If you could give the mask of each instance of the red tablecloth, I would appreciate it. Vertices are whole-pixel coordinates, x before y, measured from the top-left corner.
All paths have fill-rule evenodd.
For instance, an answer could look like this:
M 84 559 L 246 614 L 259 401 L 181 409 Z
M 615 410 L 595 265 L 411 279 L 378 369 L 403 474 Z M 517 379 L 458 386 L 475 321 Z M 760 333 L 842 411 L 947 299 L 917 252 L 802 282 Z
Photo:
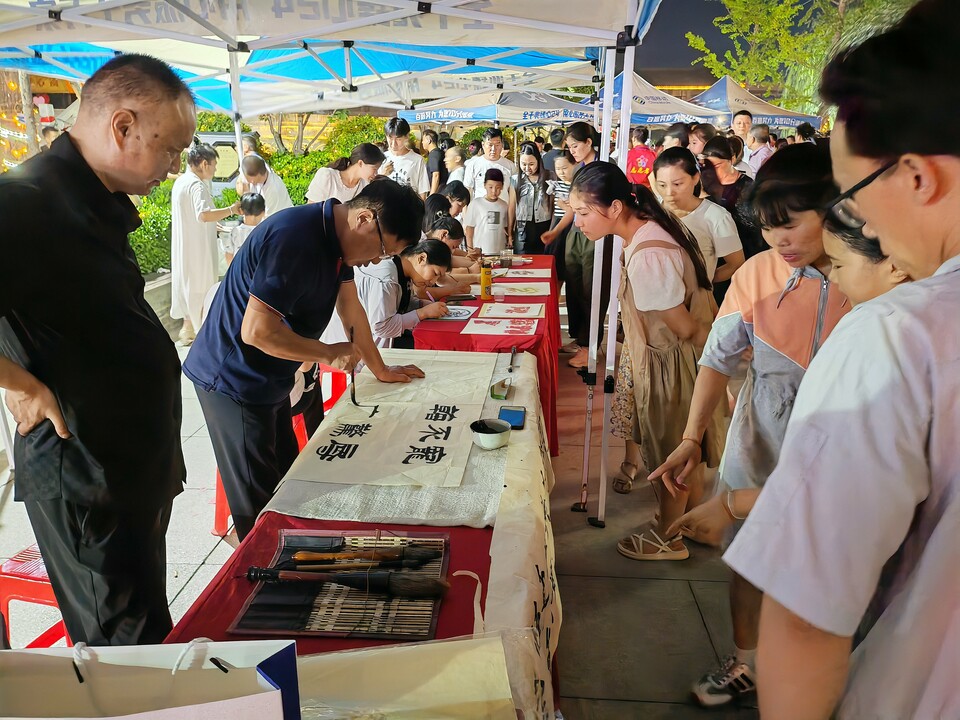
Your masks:
M 467 576 L 453 577 L 453 573 L 460 570 L 470 570 L 480 577 L 484 591 L 481 603 L 485 603 L 489 575 L 492 528 L 445 527 L 400 525 L 383 525 L 353 522 L 312 520 L 267 512 L 259 517 L 255 527 L 168 636 L 165 643 L 183 643 L 201 636 L 216 640 L 268 639 L 275 637 L 228 633 L 227 628 L 233 623 L 255 586 L 244 577 L 249 566 L 268 566 L 278 549 L 280 530 L 288 528 L 314 530 L 371 530 L 413 532 L 450 533 L 448 577 L 451 587 L 442 601 L 437 626 L 436 639 L 473 635 L 474 627 L 474 600 L 476 582 Z M 312 654 L 367 647 L 396 644 L 396 641 L 316 637 L 297 637 L 297 654 Z
M 559 291 L 554 258 L 548 255 L 533 256 L 533 263 L 522 265 L 524 269 L 551 269 L 550 283 L 551 296 L 507 296 L 505 302 L 520 301 L 527 303 L 545 303 L 545 320 L 538 324 L 538 331 L 532 336 L 480 335 L 461 335 L 467 321 L 423 321 L 412 331 L 416 349 L 481 352 L 509 352 L 515 345 L 520 352 L 529 352 L 536 356 L 540 398 L 552 456 L 559 454 L 556 405 L 558 386 L 558 357 L 560 341 Z M 528 283 L 546 281 L 540 278 L 496 278 L 494 284 L 514 282 Z M 464 305 L 481 305 L 488 301 L 476 301 L 464 302 Z

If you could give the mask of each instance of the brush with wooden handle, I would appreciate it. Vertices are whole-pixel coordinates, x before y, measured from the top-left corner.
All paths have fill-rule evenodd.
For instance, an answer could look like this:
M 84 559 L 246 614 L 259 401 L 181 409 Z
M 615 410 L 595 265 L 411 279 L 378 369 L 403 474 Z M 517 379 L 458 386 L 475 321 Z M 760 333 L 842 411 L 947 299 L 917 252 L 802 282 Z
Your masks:
M 322 553 L 307 551 L 299 551 L 293 554 L 292 559 L 296 562 L 320 562 L 340 560 L 377 561 L 410 560 L 420 564 L 442 557 L 442 550 L 416 545 L 408 545 L 367 550 L 327 553 Z
M 350 570 L 390 569 L 399 568 L 414 569 L 422 567 L 423 561 L 406 559 L 403 560 L 365 561 L 355 562 L 315 564 L 300 562 L 295 563 L 297 571 L 311 571 L 316 572 Z
M 246 576 L 251 582 L 312 582 L 316 583 L 329 582 L 364 591 L 408 598 L 430 598 L 441 597 L 449 587 L 449 583 L 439 578 L 430 577 L 409 573 L 394 573 L 387 571 L 334 573 L 288 571 L 250 566 Z

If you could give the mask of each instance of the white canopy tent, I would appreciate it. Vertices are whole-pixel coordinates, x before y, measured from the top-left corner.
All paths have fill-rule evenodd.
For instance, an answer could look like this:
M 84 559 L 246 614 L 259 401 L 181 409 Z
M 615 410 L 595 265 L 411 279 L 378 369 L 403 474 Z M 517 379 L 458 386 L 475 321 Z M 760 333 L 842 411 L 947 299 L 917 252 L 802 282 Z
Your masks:
M 636 73 L 622 73 L 615 78 L 613 85 L 613 101 L 615 118 L 619 120 L 622 107 L 622 99 L 626 94 L 623 89 L 625 76 L 628 80 L 632 74 L 632 86 L 631 123 L 641 125 L 667 125 L 679 122 L 689 123 L 698 122 L 721 124 L 728 120 L 729 115 L 675 97 L 655 87 Z

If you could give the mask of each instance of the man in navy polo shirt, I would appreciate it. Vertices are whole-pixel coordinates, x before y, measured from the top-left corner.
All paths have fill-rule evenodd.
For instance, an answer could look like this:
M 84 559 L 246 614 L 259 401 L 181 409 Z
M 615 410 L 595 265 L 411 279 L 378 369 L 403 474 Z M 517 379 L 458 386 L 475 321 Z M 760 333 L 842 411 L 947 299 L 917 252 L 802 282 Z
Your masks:
M 194 383 L 208 428 L 238 536 L 243 539 L 298 454 L 288 399 L 298 367 L 306 361 L 349 370 L 361 359 L 380 382 L 405 382 L 424 374 L 417 366 L 385 366 L 376 346 L 353 282 L 353 267 L 390 258 L 419 240 L 425 206 L 415 191 L 383 177 L 367 186 L 357 197 L 344 205 L 335 200 L 293 208 L 271 217 L 258 226 L 234 258 L 182 369 Z M 324 344 L 318 340 L 335 310 L 353 334 L 353 343 Z

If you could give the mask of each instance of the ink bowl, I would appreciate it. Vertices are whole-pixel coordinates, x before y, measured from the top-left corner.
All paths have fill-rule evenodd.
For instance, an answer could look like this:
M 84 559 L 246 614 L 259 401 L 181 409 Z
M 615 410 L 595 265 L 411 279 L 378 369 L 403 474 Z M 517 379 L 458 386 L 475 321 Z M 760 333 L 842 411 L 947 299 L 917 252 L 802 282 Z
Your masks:
M 491 450 L 500 448 L 508 444 L 511 432 L 511 427 L 509 423 L 498 419 L 481 419 L 471 423 L 470 428 L 473 433 L 473 443 L 482 449 Z

